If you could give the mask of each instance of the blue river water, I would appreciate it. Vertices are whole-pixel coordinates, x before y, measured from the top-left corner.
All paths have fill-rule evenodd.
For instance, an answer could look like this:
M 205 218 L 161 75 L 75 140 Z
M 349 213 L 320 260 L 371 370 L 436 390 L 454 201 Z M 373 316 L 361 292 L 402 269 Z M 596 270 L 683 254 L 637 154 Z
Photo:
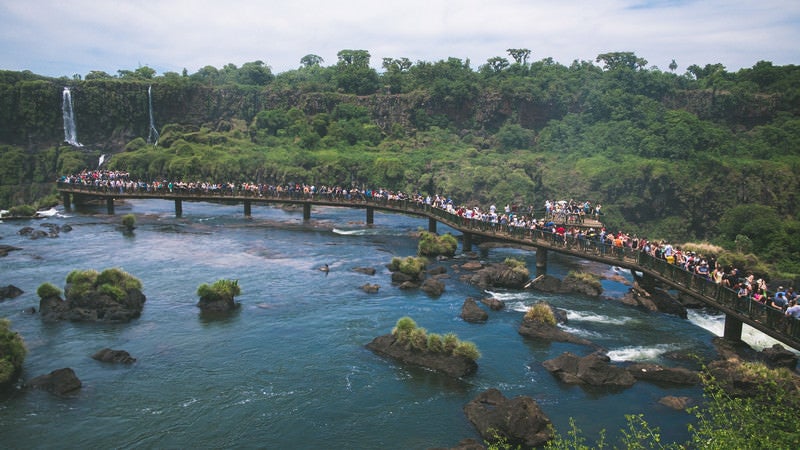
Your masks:
M 460 280 L 463 257 L 434 263 L 447 266 L 446 291 L 438 298 L 392 286 L 386 265 L 394 257 L 416 254 L 414 232 L 427 226 L 427 220 L 402 215 L 376 213 L 373 226 L 365 226 L 363 209 L 313 208 L 311 222 L 303 223 L 301 211 L 254 205 L 251 218 L 243 217 L 242 206 L 184 202 L 182 218 L 174 218 L 173 202 L 137 199 L 117 206 L 115 217 L 104 214 L 105 208 L 62 211 L 45 219 L 0 223 L 0 243 L 22 248 L 0 259 L 0 285 L 12 284 L 26 291 L 22 296 L 0 303 L 0 312 L 24 338 L 28 352 L 21 381 L 67 366 L 75 370 L 84 387 L 67 399 L 18 387 L 0 395 L 0 448 L 341 448 L 418 449 L 453 446 L 462 438 L 481 438 L 464 416 L 462 407 L 485 389 L 498 388 L 508 397 L 526 395 L 535 399 L 557 428 L 565 432 L 572 417 L 591 441 L 603 428 L 612 442 L 618 439 L 627 414 L 642 414 L 669 441 L 686 439 L 691 415 L 658 405 L 659 398 L 669 395 L 702 399 L 702 389 L 658 386 L 640 381 L 627 390 L 608 392 L 560 384 L 541 363 L 566 351 L 586 355 L 591 349 L 569 344 L 534 342 L 516 332 L 527 306 L 544 299 L 569 312 L 568 330 L 607 348 L 614 362 L 647 361 L 675 365 L 665 354 L 676 351 L 712 356 L 711 338 L 721 331 L 721 316 L 708 312 L 693 312 L 690 320 L 628 308 L 613 301 L 526 291 L 484 292 Z M 23 309 L 38 306 L 37 286 L 48 281 L 62 288 L 67 274 L 74 269 L 104 269 L 118 266 L 142 280 L 147 298 L 142 317 L 127 324 L 42 323 L 38 314 L 26 314 Z M 476 344 L 482 355 L 477 373 L 460 381 L 379 357 L 363 347 L 376 336 L 390 332 L 398 319 L 407 315 L 432 333 L 453 333 Z M 197 286 L 224 278 L 239 280 L 241 309 L 227 318 L 203 319 L 197 307 Z M 468 324 L 458 317 L 464 300 L 494 295 L 508 304 L 482 324 Z M 551 254 L 548 271 L 560 278 L 573 269 L 613 272 L 613 268 Z M 40 228 L 42 223 L 70 224 L 74 229 L 55 238 L 30 239 L 16 234 L 24 226 Z M 138 362 L 128 366 L 101 364 L 89 356 L 104 347 L 127 350 Z M 480 253 L 483 261 L 501 261 L 510 256 L 525 259 L 534 272 L 535 252 L 497 247 Z M 131 236 L 119 231 L 121 215 L 134 212 L 138 226 Z M 623 283 L 603 281 L 607 296 L 620 296 L 629 288 Z M 364 293 L 359 287 L 367 283 L 381 285 L 378 293 Z M 356 267 L 375 267 L 374 277 L 351 270 Z M 326 263 L 331 267 L 327 274 L 317 269 Z

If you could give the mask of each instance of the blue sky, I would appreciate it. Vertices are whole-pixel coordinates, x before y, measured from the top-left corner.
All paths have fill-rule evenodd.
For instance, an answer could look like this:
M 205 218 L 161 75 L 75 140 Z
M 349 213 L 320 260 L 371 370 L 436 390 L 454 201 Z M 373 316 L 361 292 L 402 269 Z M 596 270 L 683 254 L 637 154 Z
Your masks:
M 665 71 L 674 58 L 681 74 L 689 65 L 722 64 L 731 72 L 765 59 L 777 65 L 800 64 L 800 0 L 595 0 L 591 1 L 495 0 L 405 0 L 398 2 L 355 0 L 305 0 L 275 1 L 235 0 L 0 0 L 0 70 L 27 70 L 47 76 L 71 76 L 97 70 L 113 74 L 147 65 L 160 74 L 168 71 L 193 73 L 207 64 L 220 68 L 229 63 L 239 66 L 246 62 L 261 60 L 278 73 L 297 68 L 304 54 L 321 55 L 326 66 L 336 64 L 339 49 L 362 49 L 370 52 L 372 67 L 379 68 L 384 57 L 433 62 L 450 57 L 470 60 L 473 69 L 495 56 L 508 57 L 507 48 L 530 48 L 532 61 L 548 57 L 567 65 L 576 60 L 594 61 L 599 53 L 630 50 Z

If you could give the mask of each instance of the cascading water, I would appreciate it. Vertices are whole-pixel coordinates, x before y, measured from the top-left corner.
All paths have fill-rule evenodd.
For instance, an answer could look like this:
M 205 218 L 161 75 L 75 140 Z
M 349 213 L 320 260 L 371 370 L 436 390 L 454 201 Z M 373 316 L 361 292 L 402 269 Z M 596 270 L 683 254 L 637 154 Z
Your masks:
M 68 87 L 64 87 L 62 95 L 62 110 L 64 129 L 64 141 L 73 146 L 80 147 L 84 146 L 77 140 L 77 132 L 75 122 L 71 93 Z
M 105 160 L 107 155 L 105 154 L 101 154 L 99 158 L 98 168 L 99 170 L 102 166 Z
M 149 133 L 147 143 L 156 146 L 159 138 L 159 134 L 154 124 L 153 110 L 152 101 L 152 95 L 151 90 L 152 86 L 148 86 L 148 91 L 149 117 Z

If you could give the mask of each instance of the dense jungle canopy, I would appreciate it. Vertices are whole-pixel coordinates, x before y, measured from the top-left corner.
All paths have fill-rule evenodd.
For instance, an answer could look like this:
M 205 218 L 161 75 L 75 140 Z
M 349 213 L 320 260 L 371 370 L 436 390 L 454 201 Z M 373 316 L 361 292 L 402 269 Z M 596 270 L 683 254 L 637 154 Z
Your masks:
M 541 210 L 546 199 L 586 201 L 603 204 L 605 224 L 654 239 L 705 240 L 746 253 L 754 252 L 786 275 L 800 272 L 800 66 L 776 66 L 766 60 L 732 73 L 720 64 L 692 65 L 681 75 L 674 60 L 667 71 L 647 66 L 647 61 L 630 52 L 613 52 L 566 66 L 547 58 L 532 62 L 529 49 L 507 49 L 507 56 L 496 56 L 473 70 L 470 61 L 453 58 L 432 62 L 384 58 L 381 71 L 371 68 L 368 50 L 342 50 L 332 66 L 313 54 L 302 57 L 298 69 L 276 74 L 262 61 L 159 75 L 146 66 L 111 74 L 96 71 L 70 78 L 47 78 L 28 72 L 0 72 L 0 208 L 34 202 L 53 191 L 53 181 L 62 174 L 97 168 L 100 154 L 108 155 L 102 168 L 129 171 L 134 178 L 198 181 L 352 185 L 446 195 L 463 205 L 514 204 Z M 65 143 L 61 91 L 70 87 L 80 148 Z M 161 136 L 149 144 L 151 118 Z M 152 119 L 149 112 L 148 88 L 152 94 Z

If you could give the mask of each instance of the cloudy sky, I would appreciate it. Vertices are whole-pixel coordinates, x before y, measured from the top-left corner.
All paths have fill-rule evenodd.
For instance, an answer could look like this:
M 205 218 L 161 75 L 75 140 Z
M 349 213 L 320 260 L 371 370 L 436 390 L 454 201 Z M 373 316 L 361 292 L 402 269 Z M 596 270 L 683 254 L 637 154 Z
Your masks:
M 566 66 L 575 60 L 594 61 L 599 53 L 630 50 L 665 71 L 674 58 L 681 74 L 688 66 L 721 63 L 730 71 L 752 66 L 761 59 L 779 65 L 800 64 L 800 0 L 405 0 L 399 1 L 351 0 L 0 0 L 0 70 L 27 70 L 47 76 L 71 76 L 97 70 L 116 75 L 118 70 L 149 66 L 159 74 L 169 71 L 193 73 L 207 65 L 220 68 L 229 63 L 239 66 L 246 62 L 261 60 L 278 73 L 298 68 L 301 57 L 311 53 L 323 57 L 325 67 L 337 63 L 336 53 L 343 49 L 366 49 L 371 55 L 371 65 L 379 70 L 384 57 L 434 62 L 451 57 L 469 60 L 475 69 L 494 56 L 508 57 L 507 48 L 526 48 L 532 51 L 530 62 L 549 57 Z

